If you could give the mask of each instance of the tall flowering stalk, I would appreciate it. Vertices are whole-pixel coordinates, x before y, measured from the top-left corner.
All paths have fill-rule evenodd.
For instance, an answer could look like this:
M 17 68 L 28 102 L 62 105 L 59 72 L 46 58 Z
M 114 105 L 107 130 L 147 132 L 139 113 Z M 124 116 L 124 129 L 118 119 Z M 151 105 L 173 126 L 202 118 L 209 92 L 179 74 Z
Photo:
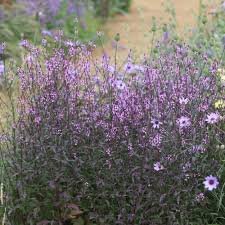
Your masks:
M 9 212 L 8 218 L 19 218 L 26 223 L 36 223 L 42 220 L 63 221 L 64 209 L 65 204 L 77 203 L 91 213 L 93 222 L 100 224 L 187 224 L 198 220 L 199 216 L 197 197 L 200 191 L 204 191 L 203 180 L 209 174 L 215 174 L 220 165 L 220 151 L 215 147 L 224 141 L 224 133 L 222 125 L 224 121 L 224 111 L 215 108 L 215 102 L 222 97 L 224 89 L 217 74 L 218 62 L 210 65 L 206 57 L 199 54 L 190 54 L 188 46 L 171 43 L 166 50 L 158 47 L 159 55 L 141 65 L 137 65 L 129 59 L 126 65 L 132 65 L 132 70 L 127 71 L 127 67 L 117 65 L 114 69 L 114 63 L 105 55 L 101 62 L 93 63 L 90 48 L 71 42 L 58 40 L 62 47 L 54 49 L 49 53 L 26 42 L 28 54 L 24 67 L 19 69 L 17 73 L 20 85 L 17 109 L 17 118 L 13 126 L 14 132 L 12 138 L 14 145 L 7 150 L 9 173 L 15 178 L 11 190 L 8 194 Z M 22 204 L 29 205 L 27 212 L 20 210 Z M 38 204 L 27 204 L 33 198 Z M 58 216 L 51 212 L 58 212 Z

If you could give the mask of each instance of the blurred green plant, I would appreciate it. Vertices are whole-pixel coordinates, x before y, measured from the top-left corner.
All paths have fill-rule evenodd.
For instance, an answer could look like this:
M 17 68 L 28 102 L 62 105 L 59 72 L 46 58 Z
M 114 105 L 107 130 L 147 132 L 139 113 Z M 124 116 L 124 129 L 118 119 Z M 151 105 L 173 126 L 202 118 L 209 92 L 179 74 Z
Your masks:
M 75 11 L 68 13 L 68 2 L 65 0 L 62 1 L 59 9 L 56 15 L 52 20 L 47 22 L 44 26 L 40 23 L 38 14 L 32 14 L 28 15 L 24 5 L 13 3 L 11 7 L 6 8 L 2 5 L 0 5 L 0 31 L 0 43 L 5 42 L 7 47 L 3 57 L 8 58 L 12 58 L 18 60 L 22 57 L 19 42 L 23 39 L 29 40 L 34 43 L 37 44 L 41 43 L 41 31 L 43 28 L 52 33 L 60 29 L 63 31 L 65 37 L 69 39 L 75 40 L 79 40 L 85 43 L 89 41 L 96 41 L 98 44 L 98 39 L 96 33 L 98 29 L 100 24 L 100 20 L 95 17 L 93 10 L 86 10 L 82 17 L 79 17 Z
M 61 29 L 64 33 L 64 35 L 68 38 L 74 39 L 78 39 L 84 42 L 97 39 L 96 31 L 98 30 L 101 21 L 94 17 L 94 15 L 92 11 L 91 10 L 87 10 L 81 18 L 74 12 L 70 14 L 68 14 L 68 5 L 67 1 L 64 0 L 61 4 L 61 6 L 57 14 L 54 19 L 56 20 L 54 21 L 62 21 L 58 24 L 49 23 L 48 22 L 47 27 L 49 30 L 54 29 Z
M 201 2 L 200 0 L 199 13 L 197 17 L 197 24 L 196 28 L 192 31 L 191 35 L 188 41 L 195 51 L 201 52 L 205 52 L 208 57 L 211 58 L 215 58 L 219 60 L 221 59 L 221 55 L 223 54 L 225 43 L 224 37 L 225 33 L 225 8 L 223 8 L 222 4 L 217 7 L 216 8 L 213 4 L 214 9 L 209 12 L 209 4 L 204 4 L 202 0 Z
M 1 19 L 0 28 L 0 42 L 6 42 L 7 46 L 6 51 L 5 53 L 6 57 L 12 57 L 17 58 L 21 55 L 20 54 L 21 49 L 20 49 L 18 44 L 21 39 L 28 39 L 32 41 L 36 41 L 36 40 L 40 39 L 40 26 L 38 22 L 36 21 L 35 17 L 29 16 L 24 16 L 24 9 L 20 5 L 14 4 L 8 9 L 7 9 L 0 5 L 0 12 L 1 16 L 0 21 Z
M 129 12 L 129 11 L 131 4 L 132 0 L 90 0 L 93 2 L 96 13 L 98 15 L 106 18 L 113 15 L 120 13 L 125 13 Z
M 222 3 L 218 5 L 214 5 L 216 4 L 210 0 L 206 1 L 199 0 L 199 10 L 196 16 L 196 26 L 194 27 L 187 26 L 182 35 L 178 32 L 177 25 L 176 12 L 173 3 L 170 1 L 164 1 L 163 4 L 166 12 L 169 16 L 169 22 L 158 21 L 155 27 L 157 34 L 162 36 L 162 41 L 167 42 L 173 40 L 177 40 L 181 42 L 186 42 L 190 46 L 193 51 L 201 53 L 205 53 L 209 58 L 214 59 L 220 60 L 224 50 L 225 40 L 225 9 Z

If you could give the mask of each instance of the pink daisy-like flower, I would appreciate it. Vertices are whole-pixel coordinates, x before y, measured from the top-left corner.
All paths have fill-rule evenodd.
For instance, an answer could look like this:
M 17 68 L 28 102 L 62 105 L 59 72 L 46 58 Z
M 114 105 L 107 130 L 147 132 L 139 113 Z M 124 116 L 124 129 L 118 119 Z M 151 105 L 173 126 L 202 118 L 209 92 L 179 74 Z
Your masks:
M 107 71 L 111 73 L 114 73 L 115 71 L 115 67 L 113 66 L 108 66 Z
M 209 191 L 213 191 L 212 190 L 217 188 L 219 184 L 217 177 L 215 177 L 211 175 L 206 177 L 204 182 L 203 183 L 206 189 L 208 189 Z
M 177 122 L 181 129 L 182 128 L 189 127 L 191 124 L 190 119 L 187 117 L 184 116 L 180 117 L 178 120 L 177 118 Z
M 120 90 L 124 90 L 126 86 L 126 84 L 121 80 L 117 80 L 115 84 L 118 89 Z
M 189 102 L 188 98 L 182 98 L 184 97 L 180 98 L 179 97 L 179 102 L 181 105 L 185 105 Z
M 127 63 L 124 68 L 124 69 L 126 73 L 130 74 L 135 72 L 135 66 L 131 63 Z
M 156 162 L 155 164 L 154 162 L 154 170 L 156 171 L 160 171 L 166 169 L 164 167 L 160 162 Z
M 156 119 L 152 119 L 151 121 L 151 125 L 152 124 L 154 129 L 159 128 L 162 123 L 158 120 Z
M 134 69 L 138 72 L 142 72 L 143 73 L 145 71 L 144 66 L 140 65 L 134 65 Z
M 210 124 L 214 124 L 218 122 L 220 120 L 220 116 L 219 113 L 211 113 L 208 115 L 207 116 L 206 122 Z

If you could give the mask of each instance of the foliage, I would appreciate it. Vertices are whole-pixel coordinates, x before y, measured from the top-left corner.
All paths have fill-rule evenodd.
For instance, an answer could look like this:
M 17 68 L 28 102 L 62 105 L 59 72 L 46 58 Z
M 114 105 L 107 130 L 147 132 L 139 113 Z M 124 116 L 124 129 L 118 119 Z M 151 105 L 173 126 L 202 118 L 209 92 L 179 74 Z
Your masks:
M 215 60 L 215 59 L 221 63 L 221 67 L 218 71 L 218 75 L 220 75 L 224 81 L 225 74 L 224 71 L 225 62 L 224 58 L 225 48 L 225 19 L 224 21 L 225 13 L 225 2 L 221 0 L 221 4 L 215 6 L 214 1 L 208 1 L 207 5 L 206 2 L 200 1 L 199 12 L 197 15 L 197 26 L 194 28 L 190 28 L 186 30 L 184 39 L 186 40 L 193 52 L 198 52 L 207 56 L 211 60 Z M 224 157 L 222 153 L 221 158 L 221 163 L 219 172 L 221 175 L 221 186 L 222 188 L 220 192 L 211 194 L 208 197 L 208 205 L 209 209 L 208 218 L 211 218 L 206 221 L 210 224 L 224 224 L 225 204 L 223 196 L 224 196 L 224 161 Z M 163 35 L 162 42 L 166 43 L 170 40 L 176 39 L 182 41 L 178 34 L 177 30 L 176 13 L 172 5 L 167 5 L 166 10 L 170 16 L 170 22 L 166 24 L 160 25 L 155 23 L 155 33 L 157 28 L 161 28 Z M 224 97 L 223 100 L 218 101 L 220 106 L 224 111 Z M 222 146 L 217 146 L 217 149 L 224 150 L 224 142 Z M 223 129 L 225 128 L 223 124 Z
M 45 2 L 39 1 L 18 0 L 18 4 L 13 4 L 8 8 L 0 7 L 0 21 L 1 19 L 0 28 L 1 29 L 0 36 L 0 42 L 5 42 L 7 46 L 6 51 L 4 56 L 7 58 L 20 59 L 23 57 L 21 48 L 18 43 L 22 39 L 27 39 L 36 44 L 41 44 L 41 39 L 40 30 L 47 32 L 53 36 L 59 28 L 63 31 L 66 36 L 75 40 L 79 40 L 83 42 L 96 41 L 96 30 L 98 30 L 99 25 L 99 21 L 93 17 L 93 13 L 85 9 L 86 5 L 78 5 L 78 1 L 75 5 L 70 5 L 70 2 L 65 1 L 59 2 L 55 1 L 55 4 L 50 4 L 50 0 Z
M 0 28 L 1 32 L 0 33 L 0 42 L 6 42 L 8 47 L 6 50 L 6 55 L 9 57 L 16 57 L 20 56 L 20 51 L 21 51 L 18 45 L 19 41 L 20 40 L 24 38 L 27 39 L 34 41 L 39 38 L 38 36 L 40 27 L 38 23 L 35 19 L 35 17 L 29 16 L 25 17 L 24 14 L 24 8 L 23 8 L 18 5 L 14 5 L 9 9 L 7 9 L 2 6 L 0 6 L 0 21 L 1 19 Z
M 174 40 L 186 41 L 191 48 L 195 52 L 197 51 L 201 53 L 207 54 L 207 56 L 213 60 L 214 59 L 220 60 L 223 53 L 225 41 L 225 19 L 224 21 L 225 13 L 225 2 L 215 6 L 215 3 L 211 1 L 200 1 L 199 10 L 196 16 L 196 25 L 193 29 L 193 27 L 188 27 L 184 32 L 184 37 L 180 37 L 183 35 L 178 34 L 176 15 L 175 7 L 169 1 L 164 4 L 165 9 L 169 16 L 169 22 L 161 24 L 156 22 L 156 26 L 157 32 L 163 33 L 163 39 L 164 41 L 169 39 Z
M 69 9 L 72 11 L 68 14 L 68 5 L 67 1 L 64 1 L 59 9 L 57 14 L 54 19 L 53 22 L 47 24 L 48 29 L 56 29 L 61 28 L 64 32 L 65 35 L 69 38 L 74 39 L 78 39 L 84 42 L 96 40 L 96 31 L 98 30 L 100 22 L 98 19 L 94 18 L 93 12 L 90 10 L 86 10 L 84 4 L 79 7 L 77 5 L 77 10 L 73 10 Z
M 125 13 L 129 12 L 129 11 L 131 4 L 132 0 L 90 0 L 93 2 L 95 10 L 96 10 L 97 15 L 99 15 L 103 17 L 107 17 L 111 15 L 113 15 L 117 13 Z
M 53 0 L 43 1 L 35 1 L 35 2 L 27 0 L 19 0 L 17 1 L 26 5 L 28 14 L 38 14 L 40 23 L 44 29 L 51 30 L 58 30 L 59 28 L 64 31 L 65 35 L 69 38 L 78 38 L 82 41 L 87 41 L 91 40 L 96 37 L 96 31 L 99 25 L 99 21 L 94 17 L 94 13 L 92 9 L 91 11 L 87 1 L 73 0 L 68 1 L 66 0 L 61 1 L 57 0 L 51 1 Z M 76 29 L 74 26 L 74 22 L 76 18 L 77 22 L 76 24 Z M 76 30 L 75 29 L 79 31 L 78 34 L 75 34 Z
M 189 40 L 191 47 L 192 45 L 195 51 L 205 52 L 208 56 L 209 57 L 213 59 L 214 58 L 220 59 L 224 49 L 225 43 L 225 38 L 224 40 L 225 34 L 225 7 L 222 6 L 222 4 L 212 10 L 211 11 L 209 16 L 209 14 L 208 5 L 206 5 L 201 2 L 200 6 L 200 10 L 198 16 L 198 25 L 196 29 L 193 29 L 193 32 Z
M 215 109 L 215 102 L 223 97 L 224 87 L 217 72 L 219 66 L 217 62 L 210 63 L 205 56 L 195 52 L 194 57 L 187 46 L 172 43 L 158 47 L 158 57 L 147 59 L 143 65 L 135 65 L 129 56 L 125 66 L 112 62 L 104 56 L 101 62 L 95 64 L 90 55 L 91 46 L 87 47 L 68 41 L 70 45 L 60 47 L 64 42 L 58 39 L 59 47 L 49 52 L 31 45 L 24 40 L 23 45 L 28 52 L 25 67 L 20 68 L 17 73 L 20 85 L 17 105 L 12 108 L 12 112 L 16 110 L 11 132 L 5 134 L 6 140 L 2 142 L 1 149 L 4 154 L 7 172 L 5 182 L 7 217 L 11 224 L 17 225 L 26 224 L 35 224 L 44 220 L 50 221 L 54 224 L 61 224 L 65 222 L 65 213 L 69 205 L 78 206 L 91 222 L 98 224 L 140 224 L 144 225 L 161 224 L 204 224 L 211 222 L 209 201 L 211 194 L 204 190 L 203 182 L 205 177 L 211 174 L 220 178 L 221 172 L 217 173 L 223 163 L 220 155 L 225 153 L 220 147 L 224 139 L 222 108 Z M 218 190 L 212 192 L 218 195 L 222 189 L 221 185 Z M 198 197 L 203 193 L 204 199 Z

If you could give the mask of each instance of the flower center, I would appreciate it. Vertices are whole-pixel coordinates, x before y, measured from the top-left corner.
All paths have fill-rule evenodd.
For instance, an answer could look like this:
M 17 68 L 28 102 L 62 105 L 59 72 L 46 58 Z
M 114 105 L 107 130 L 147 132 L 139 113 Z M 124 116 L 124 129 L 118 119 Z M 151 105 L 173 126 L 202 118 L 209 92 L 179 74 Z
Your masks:
M 209 184 L 212 185 L 214 184 L 214 180 L 209 180 Z

